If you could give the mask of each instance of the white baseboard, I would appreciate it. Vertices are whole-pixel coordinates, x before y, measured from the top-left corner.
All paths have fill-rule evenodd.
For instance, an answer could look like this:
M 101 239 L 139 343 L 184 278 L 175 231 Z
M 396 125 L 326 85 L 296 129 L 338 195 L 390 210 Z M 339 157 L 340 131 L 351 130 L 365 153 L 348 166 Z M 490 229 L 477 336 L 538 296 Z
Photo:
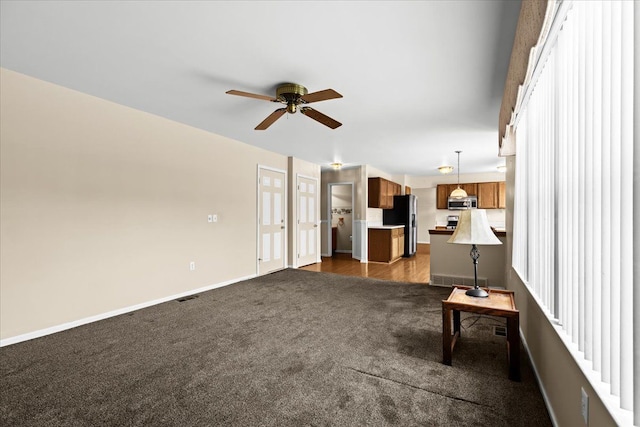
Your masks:
M 547 409 L 552 423 L 554 427 L 557 427 L 558 425 L 552 406 L 550 404 L 549 399 L 543 384 L 540 380 L 540 377 L 537 368 L 529 350 L 528 346 L 521 329 L 519 332 L 521 341 L 531 363 L 534 373 L 537 382 Z
M 0 340 L 0 347 L 19 343 L 59 332 L 87 324 L 134 311 L 199 293 L 229 285 L 256 277 L 256 274 L 255 274 L 219 283 L 192 290 L 150 301 L 96 315 L 54 326 L 12 337 Z

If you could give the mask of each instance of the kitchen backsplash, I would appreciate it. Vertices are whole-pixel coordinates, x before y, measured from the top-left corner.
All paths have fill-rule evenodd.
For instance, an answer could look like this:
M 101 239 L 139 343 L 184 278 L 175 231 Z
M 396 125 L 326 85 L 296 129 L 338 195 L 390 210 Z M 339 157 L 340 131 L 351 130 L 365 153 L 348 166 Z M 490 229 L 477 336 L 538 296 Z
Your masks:
M 383 210 L 378 208 L 367 208 L 367 225 L 370 226 L 378 226 L 383 225 Z
M 490 225 L 491 226 L 499 230 L 505 229 L 505 216 L 506 212 L 505 209 L 487 209 L 486 211 L 488 220 Z M 436 215 L 436 226 L 447 226 L 447 217 L 450 215 L 460 215 L 460 211 L 437 210 Z

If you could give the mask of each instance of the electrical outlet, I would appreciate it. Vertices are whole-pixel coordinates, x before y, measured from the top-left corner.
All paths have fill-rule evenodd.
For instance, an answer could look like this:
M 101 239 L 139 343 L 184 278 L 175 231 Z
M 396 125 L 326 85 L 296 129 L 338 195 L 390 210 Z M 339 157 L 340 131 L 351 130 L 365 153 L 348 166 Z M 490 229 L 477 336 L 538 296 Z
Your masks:
M 588 420 L 588 396 L 584 388 L 581 388 L 581 411 L 584 421 L 587 426 L 589 425 Z
M 195 262 L 191 261 L 189 267 L 190 271 L 195 271 Z

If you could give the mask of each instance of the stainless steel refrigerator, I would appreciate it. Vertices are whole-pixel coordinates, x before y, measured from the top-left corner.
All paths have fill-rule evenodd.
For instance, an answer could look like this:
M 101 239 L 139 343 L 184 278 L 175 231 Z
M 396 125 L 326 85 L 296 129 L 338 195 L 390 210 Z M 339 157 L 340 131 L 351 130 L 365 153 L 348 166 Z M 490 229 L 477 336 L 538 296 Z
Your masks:
M 383 225 L 404 225 L 405 242 L 404 257 L 411 257 L 416 253 L 417 247 L 417 197 L 414 195 L 400 195 L 394 197 L 394 209 L 383 209 Z

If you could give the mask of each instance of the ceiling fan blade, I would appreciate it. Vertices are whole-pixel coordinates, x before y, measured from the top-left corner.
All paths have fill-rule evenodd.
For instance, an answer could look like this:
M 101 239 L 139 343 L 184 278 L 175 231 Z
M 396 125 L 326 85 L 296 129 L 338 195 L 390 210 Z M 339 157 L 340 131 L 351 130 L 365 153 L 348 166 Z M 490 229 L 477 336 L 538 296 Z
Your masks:
M 279 101 L 277 99 L 269 96 L 257 94 L 250 93 L 236 90 L 230 90 L 226 92 L 228 94 L 247 97 L 275 102 Z
M 321 91 L 310 93 L 300 97 L 304 103 L 310 103 L 327 100 L 329 99 L 342 98 L 342 95 L 332 89 L 327 89 Z
M 302 107 L 300 110 L 302 114 L 303 114 L 331 128 L 331 129 L 335 129 L 341 126 L 341 123 L 322 113 L 310 107 Z
M 283 115 L 286 113 L 286 108 L 279 108 L 281 109 L 277 109 L 272 113 L 258 125 L 255 129 L 256 130 L 265 130 L 270 126 L 278 119 Z

